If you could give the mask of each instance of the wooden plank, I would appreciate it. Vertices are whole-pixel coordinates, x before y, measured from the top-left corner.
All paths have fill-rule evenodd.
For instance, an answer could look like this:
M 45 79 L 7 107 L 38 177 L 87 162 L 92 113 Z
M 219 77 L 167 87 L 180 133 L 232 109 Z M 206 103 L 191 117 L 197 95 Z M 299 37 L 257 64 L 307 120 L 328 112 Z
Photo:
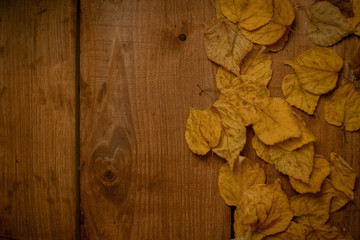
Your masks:
M 76 172 L 75 141 L 75 16 L 76 8 L 75 1 L 31 0 L 23 0 L 9 1 L 0 1 L 0 187 L 0 237 L 6 239 L 76 239 Z
M 216 67 L 206 58 L 202 39 L 206 27 L 215 13 L 212 3 L 207 0 L 185 1 L 161 0 L 147 1 L 109 1 L 91 0 L 82 2 L 81 33 L 81 135 L 81 204 L 83 217 L 82 236 L 86 239 L 229 239 L 231 230 L 230 210 L 219 196 L 217 184 L 218 171 L 223 161 L 210 155 L 205 158 L 198 158 L 189 151 L 184 139 L 185 124 L 190 107 L 203 108 L 211 104 L 212 100 L 204 95 L 199 96 L 198 84 L 204 87 L 215 89 L 214 76 Z M 186 34 L 186 41 L 179 40 L 180 34 Z
M 310 116 L 300 110 L 293 108 L 298 115 L 300 115 L 317 138 L 315 145 L 315 153 L 322 155 L 329 159 L 330 153 L 335 152 L 339 154 L 353 167 L 358 177 L 356 181 L 355 192 L 355 200 L 347 204 L 345 208 L 337 212 L 331 214 L 329 222 L 350 233 L 356 239 L 360 239 L 360 230 L 359 226 L 360 218 L 360 166 L 359 162 L 360 156 L 360 132 L 344 132 L 341 128 L 330 125 L 324 120 L 324 104 L 331 96 L 332 92 L 321 96 L 318 107 L 313 116 Z M 282 51 L 273 55 L 273 77 L 269 85 L 272 96 L 284 98 L 281 88 L 281 80 L 288 74 L 294 73 L 291 68 L 282 62 L 293 59 L 305 50 L 314 47 L 306 35 L 308 19 L 303 7 L 312 5 L 315 2 L 311 0 L 293 0 L 292 3 L 295 8 L 296 16 L 295 22 L 293 26 L 293 31 L 290 35 L 288 43 Z M 248 133 L 247 146 L 242 154 L 256 160 L 260 166 L 264 168 L 268 177 L 267 181 L 271 182 L 280 177 L 284 189 L 289 196 L 297 194 L 292 188 L 287 177 L 276 171 L 274 167 L 266 163 L 257 157 L 251 146 L 251 141 L 253 134 L 252 130 Z M 354 35 L 343 40 L 331 48 L 335 51 L 349 64 L 351 58 L 355 56 L 360 56 L 360 39 Z M 339 76 L 338 86 L 351 79 L 356 86 L 360 87 L 358 80 L 354 80 L 352 75 L 353 73 L 348 71 L 348 66 L 345 64 Z

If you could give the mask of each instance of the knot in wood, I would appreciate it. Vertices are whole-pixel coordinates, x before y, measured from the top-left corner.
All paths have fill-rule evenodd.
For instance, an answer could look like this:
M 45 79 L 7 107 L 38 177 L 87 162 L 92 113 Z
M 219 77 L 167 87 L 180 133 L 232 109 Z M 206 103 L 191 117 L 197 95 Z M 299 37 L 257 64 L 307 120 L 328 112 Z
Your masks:
M 186 36 L 185 34 L 180 34 L 179 37 L 180 42 L 181 41 L 185 41 L 187 37 Z
M 114 163 L 114 159 L 111 159 L 106 157 L 104 158 L 97 158 L 96 163 L 97 169 L 95 169 L 96 173 L 96 178 L 100 181 L 103 186 L 108 187 L 113 186 L 119 184 L 119 180 L 118 171 L 115 166 Z

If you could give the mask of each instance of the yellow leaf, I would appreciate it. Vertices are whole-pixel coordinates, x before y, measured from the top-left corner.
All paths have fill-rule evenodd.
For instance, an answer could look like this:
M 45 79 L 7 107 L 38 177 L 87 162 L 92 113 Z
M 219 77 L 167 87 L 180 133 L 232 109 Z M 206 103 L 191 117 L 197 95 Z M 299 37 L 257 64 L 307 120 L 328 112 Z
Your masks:
M 352 237 L 348 235 L 346 236 L 343 234 L 341 232 L 338 228 L 329 224 L 324 224 L 319 226 L 318 226 L 307 235 L 307 240 L 348 240 L 353 239 Z
M 228 19 L 234 23 L 239 23 L 239 26 L 249 30 L 253 30 L 262 26 L 269 22 L 273 15 L 273 11 L 272 0 L 250 0 L 252 1 L 244 0 L 219 0 L 220 7 L 223 13 Z
M 265 86 L 259 86 L 254 84 L 244 83 L 239 84 L 231 84 L 232 88 L 230 89 L 223 90 L 218 99 L 213 105 L 221 114 L 238 122 L 242 122 L 246 126 L 250 125 L 257 121 L 261 112 L 261 109 L 265 107 L 270 101 L 270 94 L 268 90 Z
M 278 233 L 274 235 L 269 236 L 263 239 L 266 240 L 306 240 L 306 235 L 309 230 L 303 225 L 302 224 L 298 224 L 292 221 L 288 227 L 284 232 Z
M 349 165 L 346 161 L 337 154 L 333 152 L 330 155 L 330 179 L 332 184 L 336 189 L 341 191 L 344 193 L 352 200 L 354 199 L 354 194 L 353 190 L 355 185 L 356 175 L 354 171 Z
M 244 229 L 241 221 L 242 217 L 242 210 L 238 208 L 236 208 L 234 215 L 234 220 L 233 227 L 235 235 L 236 238 L 233 240 L 260 240 L 264 238 L 266 236 L 263 234 L 255 231 L 253 232 L 249 229 L 245 231 Z
M 271 79 L 272 75 L 272 58 L 270 54 L 264 51 L 266 48 L 255 48 L 249 52 L 245 58 L 243 59 L 240 71 L 241 79 L 247 82 L 258 84 L 262 85 L 267 86 L 267 85 Z
M 273 52 L 277 52 L 281 51 L 284 47 L 287 41 L 288 41 L 289 33 L 290 31 L 287 29 L 283 36 L 276 42 L 270 45 L 267 45 L 266 48 L 268 51 Z
M 222 130 L 221 121 L 220 117 L 218 113 L 214 111 L 214 109 L 210 107 L 204 110 L 203 111 L 202 117 L 200 121 L 200 126 L 199 126 L 201 134 L 205 140 L 211 148 L 216 147 L 219 143 L 220 138 Z
M 224 68 L 220 66 L 219 67 L 216 76 L 216 84 L 219 91 L 222 92 L 226 90 L 232 89 L 233 90 L 238 89 L 243 82 L 242 80 L 232 73 L 228 71 Z
M 355 35 L 360 36 L 360 0 L 352 0 L 353 6 L 354 17 L 348 18 L 348 20 Z
M 222 132 L 218 146 L 215 147 L 211 150 L 219 156 L 227 160 L 232 168 L 236 159 L 238 158 L 240 153 L 244 146 L 246 141 L 246 129 L 244 125 L 239 121 L 235 119 L 231 118 L 233 116 L 226 114 L 232 110 L 224 108 L 222 109 L 216 108 L 219 114 L 221 119 L 222 128 Z
M 282 89 L 284 96 L 286 100 L 289 104 L 298 108 L 304 111 L 309 114 L 313 114 L 318 102 L 320 95 L 316 95 L 309 92 L 303 89 L 300 84 L 298 79 L 295 74 L 291 74 L 286 76 L 285 77 L 282 81 Z
M 309 178 L 313 168 L 314 150 L 313 143 L 305 145 L 298 149 L 293 151 L 288 151 L 281 148 L 277 146 L 272 146 L 269 151 L 270 158 L 274 163 L 276 169 L 284 174 L 307 183 L 309 182 Z
M 274 161 L 270 159 L 269 150 L 270 150 L 270 146 L 266 145 L 262 142 L 259 139 L 255 134 L 254 137 L 252 139 L 252 144 L 253 148 L 255 151 L 257 156 L 266 162 L 270 164 L 274 164 Z
M 297 76 L 300 84 L 302 88 L 311 93 L 316 94 L 324 94 L 330 91 L 335 88 L 338 77 L 338 73 L 342 67 L 343 61 L 333 50 L 326 48 L 320 47 L 316 47 L 307 50 L 301 53 L 295 60 L 284 62 L 289 65 L 294 69 Z
M 296 118 L 294 116 L 291 108 L 283 99 L 277 98 L 271 98 L 270 103 L 266 107 L 262 109 L 260 117 L 257 120 L 253 125 L 254 132 L 262 142 L 268 145 L 272 145 L 283 141 L 288 139 L 292 137 L 301 137 L 301 130 Z
M 238 160 L 235 162 L 233 170 L 227 162 L 221 167 L 219 177 L 218 183 L 220 194 L 224 200 L 226 204 L 230 206 L 234 206 L 238 205 L 245 191 L 254 185 L 259 184 L 265 184 L 265 174 L 263 169 L 258 166 L 258 164 L 252 163 L 249 159 L 240 156 Z
M 268 23 L 261 27 L 252 31 L 249 31 L 243 28 L 240 28 L 241 32 L 243 33 L 245 37 L 254 43 L 265 45 L 271 45 L 275 43 L 286 33 L 287 29 L 293 22 L 295 16 L 293 8 L 288 0 L 273 0 L 274 13 L 272 19 Z
M 301 131 L 301 136 L 297 138 L 291 138 L 282 142 L 275 144 L 285 150 L 290 151 L 296 150 L 304 145 L 309 144 L 307 143 L 315 142 L 316 138 L 313 134 L 306 126 L 305 122 L 304 122 L 300 119 L 298 119 L 298 121 Z
M 223 14 L 221 10 L 221 7 L 219 1 L 221 0 L 215 0 L 216 15 L 216 19 L 220 20 L 224 20 L 225 16 Z
M 325 119 L 328 123 L 333 125 L 340 126 L 344 125 L 346 130 L 351 131 L 356 131 L 360 129 L 360 93 L 355 90 L 354 84 L 348 83 L 338 88 L 333 94 L 330 100 L 325 103 L 324 109 L 325 115 Z
M 330 180 L 329 179 L 325 179 L 325 180 L 322 187 L 323 189 L 322 191 L 324 192 L 331 193 L 333 197 L 332 197 L 330 205 L 330 213 L 332 213 L 340 209 L 344 206 L 350 201 L 349 197 L 345 195 L 345 193 L 334 188 Z
M 311 173 L 310 178 L 308 183 L 305 183 L 299 180 L 290 177 L 290 182 L 292 186 L 297 192 L 302 193 L 306 193 L 311 192 L 313 193 L 320 192 L 322 184 L 325 179 L 330 173 L 330 171 L 329 162 L 321 156 L 316 156 L 314 159 L 314 163 L 312 172 Z
M 188 117 L 186 125 L 185 138 L 190 150 L 196 154 L 201 155 L 205 155 L 209 150 L 210 152 L 210 147 L 204 138 L 200 130 L 200 125 L 203 118 L 204 112 L 206 110 L 199 110 L 191 109 Z
M 310 193 L 305 193 L 307 194 L 302 194 L 295 196 L 290 199 L 290 205 L 295 217 L 296 222 L 304 225 L 311 228 L 316 228 L 327 222 L 329 216 L 330 202 L 333 194 L 327 193 L 320 193 L 316 194 Z
M 265 235 L 269 235 L 284 231 L 290 223 L 293 216 L 290 208 L 288 199 L 286 195 L 282 190 L 279 182 L 277 180 L 275 183 L 266 185 L 262 184 L 254 185 L 244 193 L 243 197 L 236 211 L 241 211 L 239 220 L 242 227 L 245 231 L 249 229 L 261 233 Z
M 316 44 L 322 46 L 329 46 L 333 45 L 348 35 L 351 31 L 351 26 L 348 22 L 346 18 L 342 14 L 339 9 L 329 2 L 325 1 L 322 1 L 315 4 L 308 9 L 307 13 L 310 21 L 308 25 L 308 35 L 311 41 Z
M 205 32 L 204 39 L 204 43 L 206 52 L 209 59 L 222 66 L 236 75 L 240 75 L 240 64 L 242 60 L 246 55 L 252 48 L 253 44 L 246 39 L 241 33 L 236 25 L 228 21 L 217 21 Z

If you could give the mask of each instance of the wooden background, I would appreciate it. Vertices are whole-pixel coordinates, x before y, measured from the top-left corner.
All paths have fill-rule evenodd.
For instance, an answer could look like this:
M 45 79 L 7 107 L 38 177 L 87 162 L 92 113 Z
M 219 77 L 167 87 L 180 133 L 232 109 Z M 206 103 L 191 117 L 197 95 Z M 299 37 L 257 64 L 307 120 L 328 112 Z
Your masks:
M 223 160 L 211 154 L 201 158 L 191 153 L 184 140 L 185 124 L 190 108 L 202 109 L 210 105 L 216 97 L 215 84 L 216 66 L 207 59 L 203 46 L 203 34 L 216 14 L 211 0 L 182 1 L 178 0 L 82 0 L 79 7 L 75 1 L 49 0 L 2 0 L 0 4 L 0 239 L 110 239 L 231 239 L 231 210 L 220 198 L 217 185 L 218 172 Z M 316 153 L 329 157 L 331 151 L 339 153 L 360 175 L 360 132 L 345 133 L 339 128 L 329 125 L 324 121 L 323 106 L 330 93 L 322 97 L 313 117 L 297 110 L 318 138 L 316 145 Z M 307 18 L 301 6 L 311 5 L 313 1 L 292 0 L 297 14 L 292 33 L 284 51 L 273 55 L 273 78 L 269 86 L 272 96 L 282 96 L 280 79 L 293 71 L 281 62 L 294 58 L 304 50 L 313 46 L 306 35 Z M 360 197 L 359 178 L 354 201 L 331 217 L 331 222 L 360 240 Z M 287 178 L 256 157 L 249 143 L 253 133 L 248 131 L 248 143 L 242 154 L 258 162 L 266 171 L 269 183 L 279 177 L 283 182 L 285 191 L 290 195 L 295 194 L 288 184 Z M 360 38 L 349 37 L 332 48 L 349 63 L 360 56 Z M 80 92 L 77 95 L 76 66 L 77 58 L 80 62 L 79 76 Z M 80 25 L 76 27 L 76 10 L 81 10 Z M 351 77 L 346 66 L 341 74 L 343 79 Z M 198 85 L 206 89 L 213 98 L 200 93 Z M 80 39 L 78 56 L 76 49 L 77 35 Z M 186 34 L 186 41 L 178 39 L 180 34 Z M 76 176 L 79 166 L 80 176 Z

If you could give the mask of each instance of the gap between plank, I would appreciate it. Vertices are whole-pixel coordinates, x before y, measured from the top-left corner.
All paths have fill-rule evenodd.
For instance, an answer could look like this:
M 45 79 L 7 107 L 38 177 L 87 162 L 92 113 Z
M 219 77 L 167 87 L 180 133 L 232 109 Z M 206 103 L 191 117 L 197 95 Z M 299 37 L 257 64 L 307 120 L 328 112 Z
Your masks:
M 77 223 L 76 230 L 76 239 L 81 240 L 81 201 L 80 196 L 81 198 L 80 189 L 81 185 L 80 178 L 80 25 L 81 9 L 80 0 L 76 0 L 76 62 L 76 66 L 75 92 L 75 96 L 76 100 L 75 101 L 76 105 L 75 116 L 76 153 L 76 225 Z

